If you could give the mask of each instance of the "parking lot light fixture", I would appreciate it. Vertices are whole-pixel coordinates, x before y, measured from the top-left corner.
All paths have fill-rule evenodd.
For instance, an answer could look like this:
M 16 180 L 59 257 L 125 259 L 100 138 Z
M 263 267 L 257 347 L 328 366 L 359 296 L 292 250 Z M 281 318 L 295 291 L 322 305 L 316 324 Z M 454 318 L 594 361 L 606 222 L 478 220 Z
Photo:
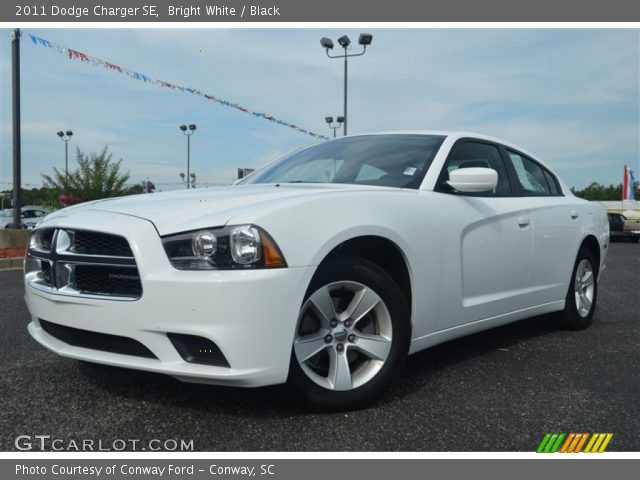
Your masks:
M 344 59 L 344 84 L 343 107 L 343 132 L 346 137 L 347 133 L 347 121 L 348 117 L 347 112 L 348 86 L 348 58 L 357 56 L 361 56 L 365 54 L 368 46 L 372 44 L 373 35 L 369 33 L 360 33 L 358 42 L 362 47 L 362 51 L 358 53 L 348 53 L 351 43 L 351 41 L 347 35 L 343 35 L 337 40 L 339 44 L 344 50 L 343 54 L 334 55 L 330 54 L 330 50 L 333 50 L 334 46 L 333 41 L 326 37 L 321 38 L 320 42 L 322 47 L 325 48 L 326 54 L 329 58 L 335 58 Z
M 189 178 L 191 177 L 190 170 L 190 140 L 191 136 L 195 133 L 196 128 L 196 124 L 191 124 L 187 125 L 183 124 L 179 126 L 179 128 L 187 138 L 187 171 L 186 175 L 187 179 L 186 184 L 188 190 L 190 187 L 190 183 Z M 183 174 L 180 175 L 183 177 Z
M 333 138 L 336 138 L 336 132 L 340 127 L 344 121 L 344 117 L 340 116 L 337 117 L 337 122 L 334 126 L 333 121 L 334 121 L 333 117 L 329 116 L 327 116 L 324 121 L 328 124 L 329 128 L 333 130 Z
M 65 131 L 59 131 L 57 132 L 57 136 L 64 142 L 65 146 L 65 176 L 68 175 L 68 143 L 70 140 L 73 134 L 74 133 L 70 130 Z

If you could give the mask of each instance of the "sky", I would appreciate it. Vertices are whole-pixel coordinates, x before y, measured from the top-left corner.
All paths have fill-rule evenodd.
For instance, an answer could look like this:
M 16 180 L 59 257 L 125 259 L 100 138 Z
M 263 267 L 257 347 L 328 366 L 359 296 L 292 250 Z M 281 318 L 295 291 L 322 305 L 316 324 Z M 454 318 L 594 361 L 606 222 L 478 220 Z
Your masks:
M 355 46 L 360 31 L 373 33 L 373 43 L 364 55 L 349 62 L 349 134 L 402 130 L 465 130 L 497 136 L 534 153 L 572 186 L 582 188 L 593 182 L 620 184 L 625 163 L 640 172 L 640 31 L 631 29 L 229 29 L 32 29 L 24 31 L 160 80 L 195 89 L 323 134 L 331 135 L 323 118 L 342 114 L 343 62 L 328 59 L 318 41 L 323 35 L 334 39 L 348 33 Z M 73 60 L 50 49 L 34 45 L 25 34 L 21 47 L 23 185 L 42 186 L 42 173 L 52 173 L 52 167 L 64 168 L 64 145 L 55 133 L 60 130 L 74 130 L 70 145 L 70 166 L 75 165 L 75 148 L 88 152 L 101 150 L 105 144 L 131 175 L 130 184 L 149 178 L 161 190 L 181 189 L 179 173 L 186 171 L 186 139 L 177 126 L 194 122 L 198 128 L 191 140 L 191 167 L 200 185 L 233 182 L 238 167 L 256 167 L 318 139 L 198 97 L 135 80 L 102 67 Z M 0 189 L 9 189 L 12 176 L 10 29 L 0 29 Z

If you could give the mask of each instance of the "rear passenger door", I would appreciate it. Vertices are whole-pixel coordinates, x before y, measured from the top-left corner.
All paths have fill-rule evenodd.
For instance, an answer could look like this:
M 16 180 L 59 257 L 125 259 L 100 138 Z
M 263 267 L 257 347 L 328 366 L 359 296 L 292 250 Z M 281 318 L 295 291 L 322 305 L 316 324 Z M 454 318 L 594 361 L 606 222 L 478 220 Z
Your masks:
M 526 300 L 527 306 L 534 306 L 565 299 L 579 239 L 579 229 L 576 224 L 579 220 L 579 211 L 573 209 L 571 204 L 563 194 L 559 183 L 552 173 L 532 158 L 520 152 L 506 147 L 506 152 L 510 168 L 512 168 L 521 197 L 526 203 L 531 211 L 533 238 L 532 258 L 528 285 L 529 293 Z

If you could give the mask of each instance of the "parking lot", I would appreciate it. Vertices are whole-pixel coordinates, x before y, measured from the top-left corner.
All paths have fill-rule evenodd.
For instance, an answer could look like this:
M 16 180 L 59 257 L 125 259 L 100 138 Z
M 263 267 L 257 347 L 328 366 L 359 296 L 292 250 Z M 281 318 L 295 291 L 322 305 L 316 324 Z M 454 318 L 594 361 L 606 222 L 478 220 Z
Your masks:
M 546 432 L 614 432 L 608 451 L 640 451 L 640 307 L 640 245 L 620 242 L 611 245 L 607 269 L 601 278 L 598 309 L 593 327 L 580 333 L 557 329 L 545 315 L 444 344 L 410 357 L 403 374 L 378 405 L 362 411 L 337 414 L 311 414 L 286 402 L 278 388 L 238 389 L 186 384 L 165 376 L 106 367 L 96 367 L 53 355 L 33 341 L 27 332 L 28 315 L 19 271 L 0 272 L 0 350 L 1 366 L 0 450 L 15 450 L 14 440 L 17 435 L 46 435 L 66 439 L 101 439 L 105 444 L 117 439 L 193 439 L 196 451 L 534 451 Z

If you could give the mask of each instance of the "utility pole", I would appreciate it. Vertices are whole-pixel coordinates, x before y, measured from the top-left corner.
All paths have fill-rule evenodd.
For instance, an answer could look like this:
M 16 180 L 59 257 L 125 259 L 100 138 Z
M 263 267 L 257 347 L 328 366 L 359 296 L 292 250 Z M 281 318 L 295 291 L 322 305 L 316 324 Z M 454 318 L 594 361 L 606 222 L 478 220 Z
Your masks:
M 21 34 L 20 29 L 15 29 L 13 33 L 12 44 L 12 79 L 13 131 L 13 228 L 20 228 L 21 224 L 21 142 L 20 99 L 20 38 Z
M 347 122 L 348 118 L 347 107 L 347 100 L 348 86 L 347 82 L 348 76 L 348 60 L 347 49 L 345 46 L 344 51 L 344 94 L 343 103 L 344 101 L 343 110 L 344 121 L 343 124 L 343 135 L 347 137 Z

